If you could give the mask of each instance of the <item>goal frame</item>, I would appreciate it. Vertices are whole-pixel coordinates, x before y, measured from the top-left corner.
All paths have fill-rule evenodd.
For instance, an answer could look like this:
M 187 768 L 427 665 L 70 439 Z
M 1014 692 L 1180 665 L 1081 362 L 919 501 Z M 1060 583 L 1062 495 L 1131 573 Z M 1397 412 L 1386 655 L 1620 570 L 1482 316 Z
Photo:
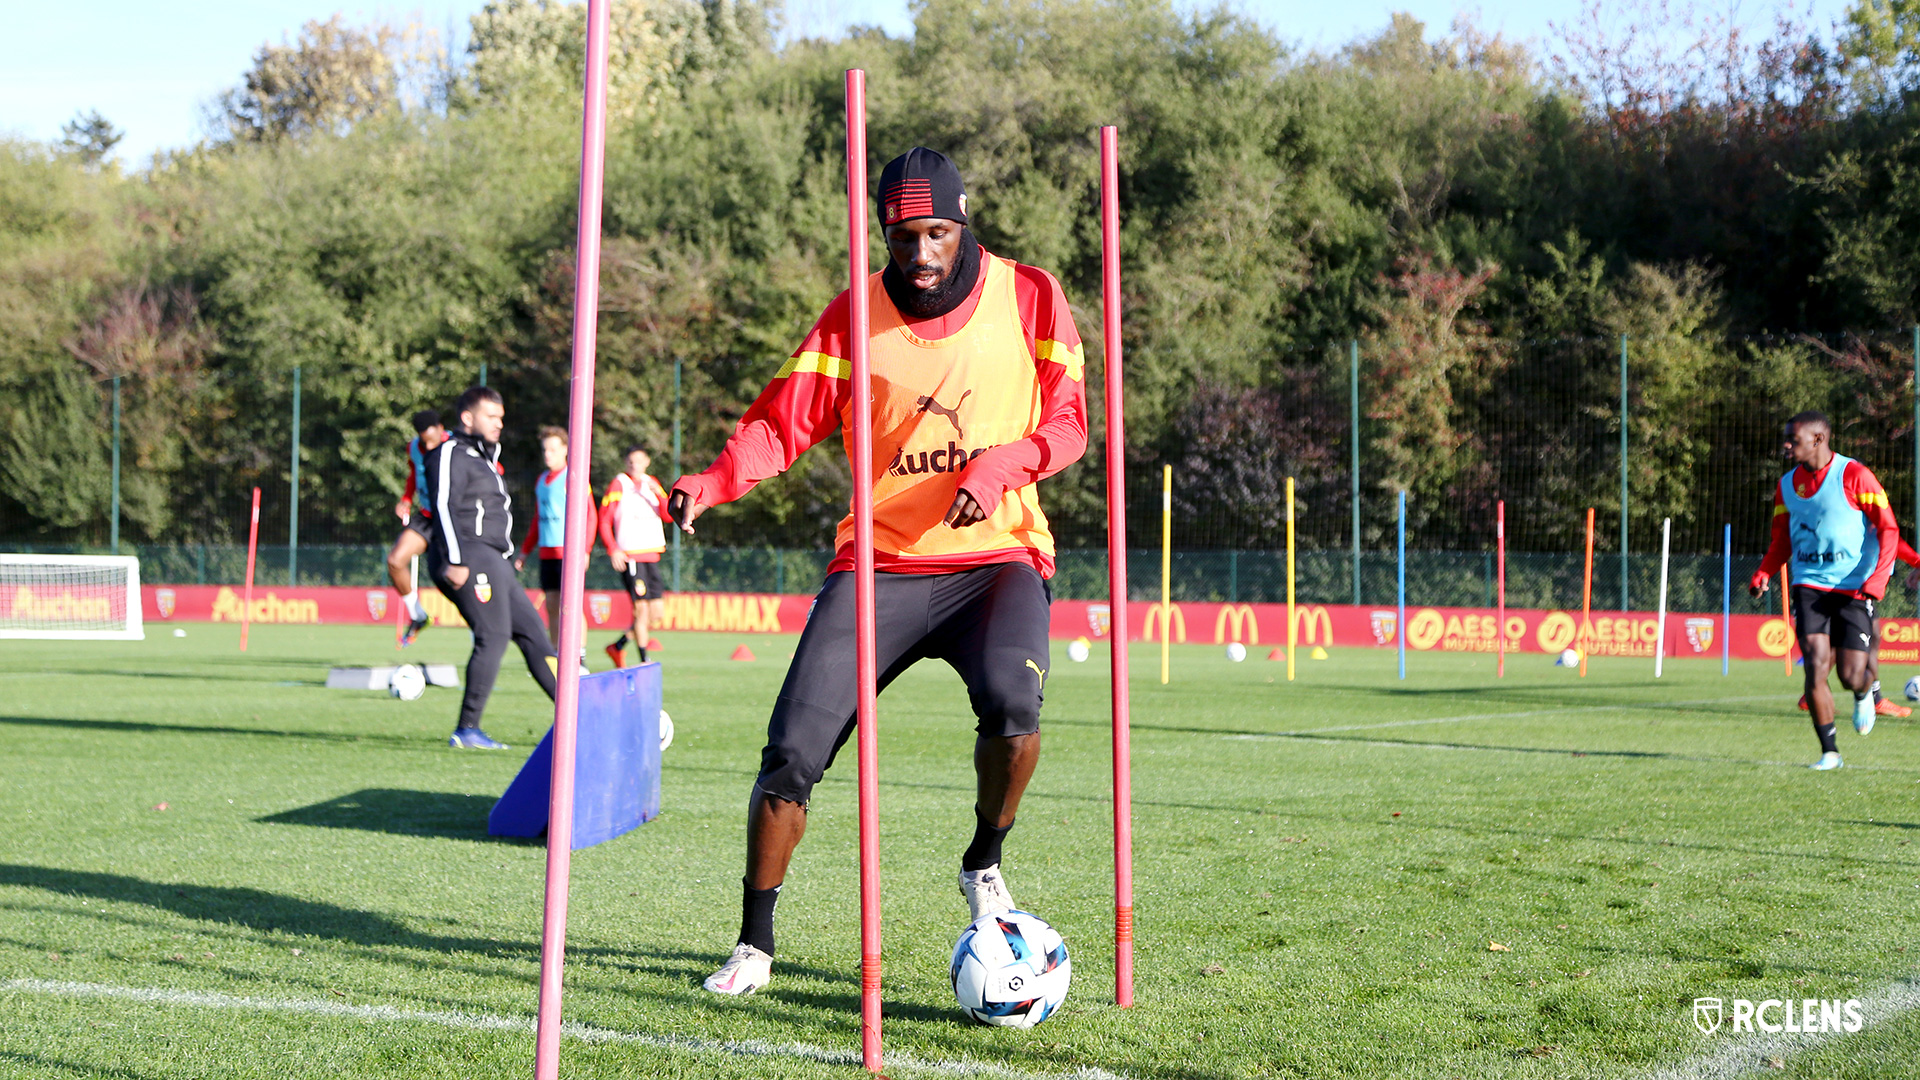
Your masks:
M 127 571 L 125 607 L 127 617 L 125 627 L 117 630 L 36 630 L 0 628 L 0 640 L 144 640 L 142 599 L 138 556 L 74 555 L 55 555 L 0 552 L 0 566 L 19 565 L 92 566 L 124 566 Z

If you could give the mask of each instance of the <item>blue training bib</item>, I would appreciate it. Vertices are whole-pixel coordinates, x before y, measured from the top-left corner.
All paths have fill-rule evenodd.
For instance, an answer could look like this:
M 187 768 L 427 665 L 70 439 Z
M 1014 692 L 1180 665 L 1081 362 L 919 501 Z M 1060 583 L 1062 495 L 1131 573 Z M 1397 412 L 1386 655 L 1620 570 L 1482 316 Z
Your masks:
M 1836 454 L 1828 467 L 1824 480 L 1812 495 L 1802 499 L 1794 490 L 1792 470 L 1780 479 L 1781 499 L 1788 513 L 1793 583 L 1832 589 L 1856 589 L 1863 585 L 1878 563 L 1879 541 L 1877 532 L 1868 530 L 1865 514 L 1847 498 L 1844 487 L 1844 472 L 1853 459 Z

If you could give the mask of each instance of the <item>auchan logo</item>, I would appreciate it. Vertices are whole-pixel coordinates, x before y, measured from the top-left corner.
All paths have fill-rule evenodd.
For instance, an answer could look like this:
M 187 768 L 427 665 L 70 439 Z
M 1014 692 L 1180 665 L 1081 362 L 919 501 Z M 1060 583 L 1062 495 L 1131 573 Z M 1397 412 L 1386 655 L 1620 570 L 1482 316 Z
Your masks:
M 250 616 L 242 599 L 230 587 L 222 587 L 216 596 L 212 609 L 211 617 L 213 622 L 238 622 L 248 615 L 251 622 L 315 624 L 320 622 L 317 602 L 311 599 L 293 599 L 283 600 L 270 590 L 264 598 L 257 598 L 252 601 Z
M 112 603 L 106 596 L 78 596 L 70 589 L 37 591 L 25 585 L 16 587 L 11 598 L 10 618 L 20 620 L 69 622 L 74 621 L 98 622 L 112 620 Z
M 1214 633 L 1215 644 L 1225 644 L 1228 640 L 1253 644 L 1259 644 L 1259 630 L 1257 617 L 1250 604 L 1224 604 L 1217 617 Z

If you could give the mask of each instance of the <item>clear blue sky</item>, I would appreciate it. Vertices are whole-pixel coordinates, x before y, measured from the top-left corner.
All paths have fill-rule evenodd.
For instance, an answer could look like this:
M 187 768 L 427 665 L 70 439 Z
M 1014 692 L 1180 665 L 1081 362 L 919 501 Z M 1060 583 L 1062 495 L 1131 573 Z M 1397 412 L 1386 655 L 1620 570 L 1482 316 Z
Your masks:
M 62 123 L 84 109 L 97 109 L 126 133 L 121 158 L 139 164 L 158 148 L 190 144 L 200 135 L 205 105 L 238 80 L 259 45 L 285 38 L 307 20 L 342 12 L 350 22 L 418 20 L 431 27 L 450 28 L 463 41 L 466 20 L 485 0 L 419 0 L 410 4 L 377 4 L 346 0 L 96 0 L 92 3 L 50 3 L 45 0 L 0 0 L 0 131 L 41 141 L 57 138 Z M 1333 47 L 1384 26 L 1391 11 L 1404 10 L 1438 28 L 1447 26 L 1461 9 L 1473 11 L 1481 27 L 1519 38 L 1546 38 L 1550 23 L 1576 19 L 1581 0 L 1490 0 L 1476 5 L 1449 0 L 1362 0 L 1356 4 L 1301 0 L 1233 0 L 1232 5 L 1291 40 L 1308 46 Z M 788 0 L 789 33 L 826 36 L 854 23 L 878 25 L 902 37 L 912 31 L 907 0 Z M 1825 24 L 1845 9 L 1847 0 L 1812 0 L 1816 19 Z M 1748 22 L 1766 17 L 1765 0 L 1748 4 Z

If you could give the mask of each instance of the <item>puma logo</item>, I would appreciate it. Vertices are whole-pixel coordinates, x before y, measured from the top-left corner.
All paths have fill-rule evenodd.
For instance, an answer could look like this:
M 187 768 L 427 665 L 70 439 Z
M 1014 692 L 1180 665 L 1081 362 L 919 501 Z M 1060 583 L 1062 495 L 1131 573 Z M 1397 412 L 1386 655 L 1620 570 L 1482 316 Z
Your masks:
M 1027 659 L 1025 662 L 1028 667 L 1035 671 L 1038 679 L 1040 689 L 1044 690 L 1044 680 L 1047 673 L 1046 669 L 1041 668 L 1031 659 Z
M 964 437 L 964 431 L 961 425 L 957 410 L 964 405 L 964 399 L 973 392 L 969 389 L 962 392 L 960 399 L 952 409 L 942 406 L 933 396 L 922 396 L 918 398 L 918 413 L 932 413 L 946 418 L 954 427 L 958 435 Z

